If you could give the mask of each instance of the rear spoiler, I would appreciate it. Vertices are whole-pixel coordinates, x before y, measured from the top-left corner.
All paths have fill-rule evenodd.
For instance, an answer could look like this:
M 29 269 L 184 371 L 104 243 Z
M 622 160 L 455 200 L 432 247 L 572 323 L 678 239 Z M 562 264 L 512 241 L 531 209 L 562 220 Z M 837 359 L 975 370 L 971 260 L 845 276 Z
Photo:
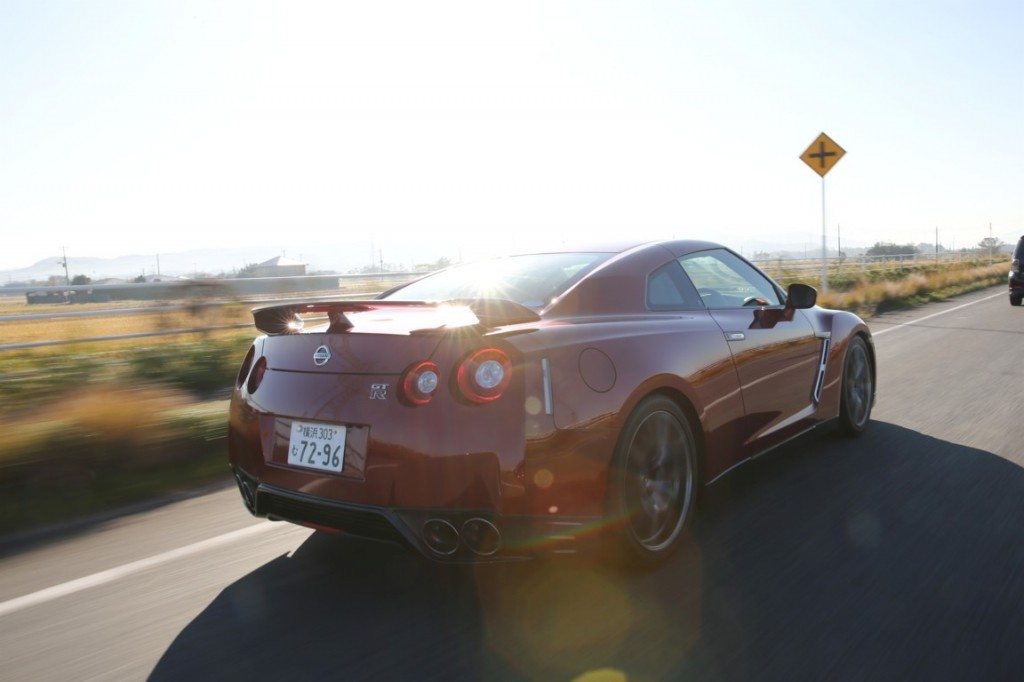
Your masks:
M 377 300 L 358 301 L 354 300 L 259 306 L 252 309 L 255 325 L 261 331 L 268 334 L 283 334 L 296 333 L 302 328 L 300 314 L 325 314 L 330 322 L 328 333 L 344 332 L 355 326 L 345 313 L 360 313 L 378 310 L 398 310 L 405 309 L 421 311 L 456 307 L 465 307 L 474 314 L 478 325 L 488 328 L 539 321 L 540 317 L 535 311 L 511 300 L 503 299 L 454 299 L 449 301 L 439 302 Z

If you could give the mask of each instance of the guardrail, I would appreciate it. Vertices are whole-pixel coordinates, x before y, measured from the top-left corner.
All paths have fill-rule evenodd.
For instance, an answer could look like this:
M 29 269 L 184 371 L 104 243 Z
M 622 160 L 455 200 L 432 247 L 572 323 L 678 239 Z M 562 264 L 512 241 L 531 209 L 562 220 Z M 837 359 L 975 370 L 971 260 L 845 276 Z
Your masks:
M 995 262 L 1009 259 L 1008 255 L 995 253 L 990 256 L 986 253 L 956 252 L 900 254 L 877 256 L 855 256 L 829 257 L 824 259 L 829 269 L 856 268 L 864 270 L 877 269 L 897 269 L 911 265 L 920 265 L 980 261 Z M 754 259 L 750 261 L 763 270 L 811 271 L 821 272 L 822 259 L 817 257 L 804 259 L 786 258 Z
M 366 281 L 371 282 L 398 282 L 429 274 L 425 271 L 361 274 L 306 275 L 302 276 L 218 279 L 193 279 L 153 282 L 130 282 L 105 284 L 13 286 L 0 287 L 2 295 L 17 295 L 33 293 L 78 293 L 128 291 L 141 292 L 181 293 L 185 291 L 202 291 L 236 293 L 293 293 L 307 291 L 319 291 L 342 288 L 346 282 Z M 162 296 L 167 299 L 173 296 Z
M 244 306 L 265 303 L 277 303 L 284 304 L 310 302 L 325 300 L 355 300 L 366 297 L 375 297 L 383 291 L 338 294 L 316 295 L 306 295 L 299 298 L 263 298 L 213 301 L 200 301 L 178 304 L 96 309 L 90 310 L 51 311 L 36 313 L 0 314 L 0 323 L 98 317 L 143 315 L 173 312 L 199 312 L 206 309 L 233 306 Z
M 369 298 L 378 295 L 381 291 L 374 291 L 326 296 L 305 296 L 299 299 L 261 299 L 242 301 L 205 302 L 198 304 L 186 304 L 170 306 L 155 306 L 125 309 L 109 309 L 89 311 L 72 311 L 36 314 L 32 313 L 0 316 L 0 322 L 39 321 L 67 318 L 98 317 L 109 317 L 115 315 L 133 315 L 192 310 L 196 308 L 217 307 L 241 304 L 255 304 L 263 302 L 298 303 L 327 299 L 331 300 Z M 175 336 L 197 334 L 234 329 L 253 328 L 253 322 L 236 324 L 203 326 L 112 335 L 31 341 L 0 344 L 0 352 L 92 343 L 99 343 L 166 336 Z

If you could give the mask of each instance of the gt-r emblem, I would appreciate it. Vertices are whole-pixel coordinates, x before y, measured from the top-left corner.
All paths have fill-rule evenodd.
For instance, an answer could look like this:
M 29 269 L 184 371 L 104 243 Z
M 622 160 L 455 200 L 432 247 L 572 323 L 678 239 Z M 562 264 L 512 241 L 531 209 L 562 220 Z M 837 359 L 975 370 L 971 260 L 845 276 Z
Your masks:
M 330 360 L 331 356 L 330 350 L 326 345 L 322 345 L 317 347 L 313 354 L 313 361 L 316 366 L 323 366 Z
M 369 399 L 374 400 L 386 400 L 387 396 L 388 384 L 382 383 L 378 383 L 376 384 L 372 384 L 370 390 Z

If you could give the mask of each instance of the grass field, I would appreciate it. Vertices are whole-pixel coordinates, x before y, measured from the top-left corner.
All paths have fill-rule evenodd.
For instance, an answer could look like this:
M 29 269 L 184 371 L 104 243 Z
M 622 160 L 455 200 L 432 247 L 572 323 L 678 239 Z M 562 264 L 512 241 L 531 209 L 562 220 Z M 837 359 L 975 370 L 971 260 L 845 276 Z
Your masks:
M 226 308 L 206 309 L 197 314 L 181 311 L 175 311 L 147 314 L 119 315 L 115 314 L 98 317 L 69 318 L 49 320 L 34 320 L 0 323 L 0 337 L 3 343 L 12 343 L 67 339 L 75 339 L 181 329 L 190 329 L 250 322 L 252 318 L 248 310 L 240 307 L 231 306 Z

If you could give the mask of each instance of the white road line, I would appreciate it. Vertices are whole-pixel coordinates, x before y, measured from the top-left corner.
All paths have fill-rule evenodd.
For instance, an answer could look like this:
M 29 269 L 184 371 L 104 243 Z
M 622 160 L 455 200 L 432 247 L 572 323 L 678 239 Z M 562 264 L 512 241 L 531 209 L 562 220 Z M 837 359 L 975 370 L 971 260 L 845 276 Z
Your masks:
M 972 305 L 1006 295 L 1005 293 L 999 293 L 956 306 L 948 309 L 906 322 L 892 326 L 876 332 L 872 332 L 872 336 L 875 337 L 907 326 L 911 326 L 929 319 L 949 313 Z
M 171 561 L 188 556 L 244 538 L 284 528 L 296 528 L 293 526 L 269 522 L 262 522 L 149 557 L 46 588 L 35 592 L 8 600 L 0 603 L 0 617 L 43 603 L 87 589 L 108 583 L 137 572 Z

